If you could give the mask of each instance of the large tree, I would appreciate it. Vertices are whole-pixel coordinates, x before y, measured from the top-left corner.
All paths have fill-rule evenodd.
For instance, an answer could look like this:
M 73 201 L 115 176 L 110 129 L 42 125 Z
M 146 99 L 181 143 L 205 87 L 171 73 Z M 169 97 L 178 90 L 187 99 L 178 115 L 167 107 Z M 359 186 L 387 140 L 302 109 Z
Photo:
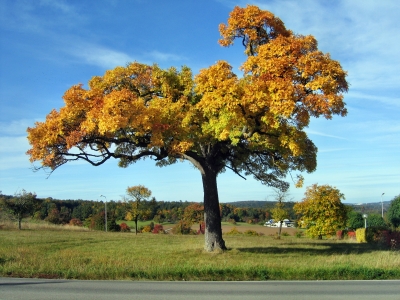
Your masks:
M 294 209 L 300 216 L 299 225 L 304 228 L 307 228 L 307 233 L 312 237 L 317 237 L 321 240 L 323 235 L 330 236 L 335 234 L 337 230 L 345 227 L 347 219 L 347 209 L 341 200 L 345 198 L 343 194 L 337 188 L 326 185 L 320 185 L 314 184 L 306 189 L 305 196 L 302 202 L 299 202 L 294 205 Z
M 32 147 L 28 152 L 31 161 L 41 161 L 41 167 L 53 170 L 71 161 L 84 160 L 97 167 L 111 158 L 118 159 L 120 167 L 126 167 L 145 157 L 152 157 L 159 166 L 171 165 L 181 159 L 189 161 L 201 172 L 204 193 L 205 247 L 208 251 L 226 248 L 222 236 L 217 184 L 217 175 L 228 169 L 243 177 L 251 175 L 264 184 L 284 190 L 290 185 L 284 180 L 290 171 L 309 172 L 315 171 L 317 148 L 303 130 L 309 125 L 310 117 L 322 116 L 329 119 L 335 114 L 346 116 L 346 111 L 342 93 L 347 91 L 346 73 L 337 61 L 331 59 L 329 55 L 319 51 L 314 37 L 298 35 L 285 28 L 283 22 L 271 13 L 250 5 L 245 8 L 234 7 L 226 24 L 220 24 L 221 46 L 230 46 L 236 38 L 241 40 L 247 57 L 241 68 L 243 75 L 239 77 L 232 72 L 232 68 L 227 61 L 219 61 L 194 77 L 188 67 L 164 69 L 136 62 L 107 71 L 103 76 L 95 76 L 89 82 L 89 89 L 84 89 L 82 85 L 72 86 L 63 96 L 65 104 L 59 111 L 53 110 L 47 117 L 45 122 L 37 122 L 33 128 L 28 128 L 28 138 Z

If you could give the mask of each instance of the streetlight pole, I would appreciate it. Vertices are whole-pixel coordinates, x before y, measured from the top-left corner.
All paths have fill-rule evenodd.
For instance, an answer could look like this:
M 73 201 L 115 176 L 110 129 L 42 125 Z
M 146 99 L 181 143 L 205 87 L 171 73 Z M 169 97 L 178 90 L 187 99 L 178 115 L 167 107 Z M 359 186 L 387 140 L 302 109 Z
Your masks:
M 383 212 L 383 195 L 386 193 L 382 193 L 381 195 L 381 199 L 382 211 L 382 219 L 384 217 Z
M 100 195 L 100 197 L 104 197 L 105 199 L 105 232 L 107 232 L 107 199 L 104 195 Z
M 367 221 L 368 215 L 367 214 L 363 214 L 363 216 L 365 223 L 365 230 L 367 227 Z

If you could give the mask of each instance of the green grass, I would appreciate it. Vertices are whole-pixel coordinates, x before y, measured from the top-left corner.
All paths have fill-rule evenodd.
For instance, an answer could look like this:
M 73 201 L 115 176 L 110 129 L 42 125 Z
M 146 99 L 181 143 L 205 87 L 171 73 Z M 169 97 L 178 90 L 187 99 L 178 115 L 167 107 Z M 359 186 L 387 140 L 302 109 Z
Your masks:
M 94 231 L 65 231 L 46 229 L 33 229 L 17 230 L 0 230 L 0 276 L 51 278 L 90 279 L 153 280 L 312 280 L 361 279 L 400 279 L 400 251 L 380 250 L 376 245 L 362 244 L 347 241 L 325 240 L 321 241 L 291 236 L 277 240 L 270 236 L 224 235 L 228 251 L 216 253 L 208 253 L 203 250 L 204 236 L 192 236 L 141 234 L 136 236 L 131 233 L 109 233 Z

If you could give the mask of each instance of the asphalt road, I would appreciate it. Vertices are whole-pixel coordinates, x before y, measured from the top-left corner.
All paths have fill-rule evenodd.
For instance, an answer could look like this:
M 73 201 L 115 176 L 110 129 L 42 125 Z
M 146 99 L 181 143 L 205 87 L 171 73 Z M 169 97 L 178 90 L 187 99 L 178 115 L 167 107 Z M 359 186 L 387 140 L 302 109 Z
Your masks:
M 266 299 L 270 300 L 277 299 L 283 300 L 302 299 L 312 300 L 347 299 L 360 299 L 367 300 L 371 299 L 394 300 L 400 300 L 400 280 L 396 281 L 277 281 L 255 282 L 179 282 L 107 281 L 56 280 L 8 278 L 0 278 L 0 300 L 31 300 L 64 299 L 73 300 L 84 299 L 89 300 L 93 299 L 100 300 L 138 299 L 143 300 L 172 299 L 176 300 L 191 299 L 223 300 L 227 299 L 232 300 L 239 299 L 243 300 L 260 299 Z

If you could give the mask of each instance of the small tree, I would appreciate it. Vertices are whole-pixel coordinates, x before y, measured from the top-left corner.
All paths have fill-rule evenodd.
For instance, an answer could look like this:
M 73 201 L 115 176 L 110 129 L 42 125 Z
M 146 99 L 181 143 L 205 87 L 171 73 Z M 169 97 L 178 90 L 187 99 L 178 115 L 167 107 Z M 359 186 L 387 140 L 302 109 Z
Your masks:
M 400 195 L 398 195 L 392 200 L 389 208 L 387 212 L 387 216 L 388 220 L 391 224 L 395 228 L 400 226 Z
M 204 206 L 199 204 L 200 203 L 193 203 L 185 208 L 183 214 L 183 220 L 188 224 L 193 225 L 191 224 L 199 223 L 199 230 L 202 231 L 201 226 L 202 222 L 204 219 Z
M 128 187 L 126 191 L 127 195 L 126 199 L 125 199 L 127 203 L 126 208 L 127 214 L 126 218 L 135 222 L 135 235 L 138 231 L 138 227 L 137 225 L 139 217 L 145 215 L 148 210 L 151 203 L 148 203 L 147 199 L 151 196 L 151 191 L 143 185 L 134 186 Z M 156 199 L 152 198 L 152 203 L 154 203 Z
M 371 228 L 380 229 L 386 229 L 387 227 L 387 225 L 384 220 L 380 214 L 368 214 L 367 223 L 367 227 Z
M 305 193 L 305 197 L 302 202 L 297 203 L 293 206 L 296 212 L 301 215 L 300 223 L 303 228 L 307 228 L 307 233 L 312 237 L 317 237 L 321 240 L 323 235 L 331 236 L 339 229 L 344 227 L 346 223 L 347 208 L 342 204 L 341 199 L 345 199 L 343 194 L 337 189 L 328 185 L 319 185 L 315 184 L 310 187 L 308 187 Z
M 2 206 L 6 213 L 12 216 L 18 223 L 18 229 L 21 230 L 21 222 L 23 218 L 28 216 L 32 214 L 34 210 L 35 206 L 36 198 L 36 194 L 28 192 L 24 190 L 20 192 L 15 194 L 15 196 L 10 199 L 3 197 L 0 200 L 0 206 Z
M 105 213 L 106 212 L 102 211 L 87 219 L 89 224 L 88 225 L 89 229 L 103 231 L 105 230 Z M 112 213 L 111 217 L 107 212 L 107 220 L 108 218 L 107 225 L 107 231 L 111 232 L 120 231 L 120 226 L 116 223 L 116 219 L 114 215 Z
M 346 223 L 348 228 L 354 230 L 364 227 L 364 220 L 361 213 L 353 211 L 349 211 L 347 215 L 347 223 Z
M 278 234 L 278 236 L 279 240 L 281 236 L 282 226 L 284 219 L 285 219 L 289 218 L 289 214 L 288 210 L 285 206 L 284 201 L 285 201 L 287 197 L 287 193 L 286 191 L 282 191 L 278 189 L 275 189 L 275 200 L 277 201 L 275 207 L 271 209 L 272 217 L 275 221 L 276 222 L 280 222 L 280 224 Z

